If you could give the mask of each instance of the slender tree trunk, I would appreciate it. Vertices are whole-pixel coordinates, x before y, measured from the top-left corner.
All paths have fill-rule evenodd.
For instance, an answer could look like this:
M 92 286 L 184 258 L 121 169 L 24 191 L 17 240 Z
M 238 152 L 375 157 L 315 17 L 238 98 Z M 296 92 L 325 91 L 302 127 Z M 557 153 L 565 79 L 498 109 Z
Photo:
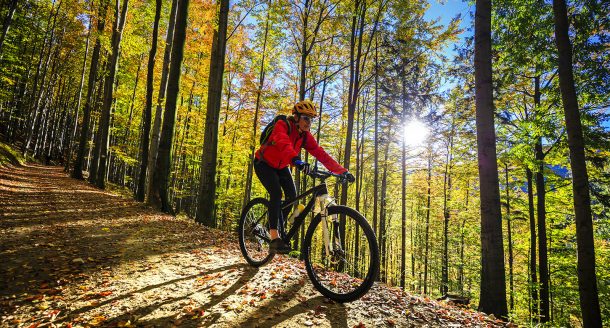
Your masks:
M 360 0 L 354 1 L 354 11 L 351 28 L 350 51 L 350 72 L 348 96 L 347 130 L 346 134 L 345 149 L 343 167 L 348 170 L 350 169 L 352 140 L 355 111 L 359 93 L 360 55 L 361 55 L 363 22 L 359 25 L 360 20 L 364 20 L 365 11 L 361 14 L 361 8 L 362 4 Z M 340 204 L 345 205 L 347 204 L 348 185 L 344 185 L 342 189 Z M 344 235 L 345 225 L 344 219 L 342 220 L 340 230 Z
M 492 80 L 491 25 L 491 0 L 476 0 L 475 27 L 475 91 L 478 161 L 480 185 L 481 229 L 481 277 L 479 310 L 486 313 L 493 314 L 497 317 L 506 318 L 507 314 L 504 257 L 498 173 L 497 168 L 494 120 L 493 89 Z
M 540 322 L 545 323 L 549 321 L 550 317 L 549 292 L 548 252 L 547 248 L 546 225 L 545 194 L 545 185 L 543 172 L 544 166 L 544 156 L 541 143 L 541 138 L 539 138 L 535 146 L 536 158 L 538 162 L 538 170 L 535 174 L 537 196 L 538 234 L 539 263 L 540 285 Z
M 567 15 L 567 6 L 565 0 L 553 0 L 553 7 L 555 26 L 555 36 L 559 58 L 559 73 L 560 87 L 567 131 L 568 144 L 570 152 L 570 161 L 573 178 L 573 188 L 576 229 L 578 249 L 577 263 L 580 303 L 584 327 L 602 327 L 602 322 L 599 304 L 595 263 L 595 252 L 588 175 L 584 151 L 585 147 L 572 66 L 572 48 L 569 38 L 569 25 Z
M 466 217 L 464 217 L 460 229 L 460 263 L 458 273 L 458 282 L 460 293 L 460 295 L 464 296 L 464 286 L 465 282 L 464 275 L 464 269 L 465 265 L 464 260 L 465 236 Z M 466 183 L 465 197 L 465 201 L 464 208 L 468 209 L 470 197 L 470 180 L 467 180 Z
M 406 178 L 407 174 L 406 167 L 406 141 L 402 137 L 401 148 L 402 146 L 401 153 L 401 253 L 400 282 L 400 286 L 404 291 L 405 286 L 406 274 L 406 200 L 407 202 L 406 193 Z M 404 127 L 405 121 L 405 116 L 406 108 L 403 108 L 403 114 L 401 122 Z
M 506 201 L 506 218 L 507 224 L 508 242 L 509 260 L 508 258 L 509 270 L 509 283 L 510 289 L 509 293 L 510 303 L 510 312 L 514 312 L 514 280 L 513 263 L 514 259 L 513 254 L 512 228 L 512 222 L 510 202 L 509 170 L 508 164 L 505 164 L 505 179 Z
M 379 142 L 380 144 L 378 129 L 379 131 L 379 87 L 378 78 L 379 72 L 378 55 L 378 51 L 377 38 L 375 38 L 375 71 L 374 86 L 375 90 L 374 117 L 374 168 L 373 199 L 373 229 L 375 233 L 377 233 L 378 213 L 378 203 L 379 171 Z
M 304 0 L 302 12 L 302 16 L 303 28 L 302 26 L 303 33 L 301 41 L 300 50 L 299 79 L 299 87 L 298 91 L 299 95 L 299 102 L 305 99 L 306 90 L 307 70 L 307 59 L 309 54 L 308 35 L 308 28 L 310 15 L 312 4 L 309 0 Z M 295 187 L 297 195 L 300 193 L 301 187 L 301 178 L 300 171 L 296 170 L 295 175 Z M 341 232 L 344 233 L 344 228 Z M 315 38 L 315 34 L 313 37 Z
M 0 60 L 2 57 L 2 49 L 4 42 L 12 21 L 12 19 L 16 10 L 18 0 L 12 0 L 9 5 L 7 16 L 6 15 L 0 36 Z
M 528 190 L 528 208 L 530 228 L 530 253 L 529 268 L 530 278 L 529 276 L 531 292 L 530 290 L 531 305 L 530 312 L 535 323 L 539 322 L 539 317 L 538 288 L 539 290 L 537 275 L 537 267 L 536 226 L 536 222 L 534 213 L 533 180 L 533 172 L 528 168 L 526 168 L 526 174 Z
M 65 166 L 65 172 L 69 172 L 70 164 L 73 154 L 73 146 L 77 131 L 82 97 L 82 92 L 84 85 L 86 66 L 89 48 L 90 42 L 90 38 L 92 25 L 90 21 L 86 39 L 85 50 L 85 54 L 81 71 L 81 77 L 78 90 L 77 103 L 75 109 L 74 121 L 73 126 L 73 130 L 69 138 L 68 147 Z
M 387 249 L 386 245 L 387 237 L 386 227 L 387 205 L 387 185 L 388 169 L 389 147 L 389 143 L 386 143 L 386 147 L 384 153 L 384 157 L 382 177 L 380 195 L 380 215 L 379 240 L 380 255 L 381 263 L 380 276 L 380 280 L 387 282 L 387 272 L 386 268 L 387 260 Z M 388 140 L 392 137 L 388 136 Z
M 152 36 L 151 47 L 149 55 L 147 70 L 147 79 L 146 102 L 142 120 L 143 124 L 143 129 L 141 143 L 141 155 L 142 153 L 136 199 L 141 202 L 145 201 L 148 161 L 149 141 L 151 126 L 152 109 L 154 81 L 154 70 L 157 48 L 157 43 L 159 22 L 162 4 L 162 0 L 156 0 L 156 4 L 155 17 Z
M 72 173 L 72 177 L 78 179 L 83 179 L 82 171 L 83 169 L 85 158 L 85 154 L 87 150 L 87 143 L 89 136 L 89 128 L 91 117 L 92 104 L 94 101 L 93 95 L 95 90 L 97 74 L 101 48 L 101 43 L 100 38 L 98 35 L 94 48 L 91 60 L 88 83 L 87 95 L 85 101 L 83 119 L 77 156 Z M 105 18 L 108 4 L 108 0 L 102 0 L 99 5 L 99 9 L 97 26 L 98 34 L 102 35 L 105 25 Z
M 169 21 L 165 45 L 161 81 L 158 95 L 154 121 L 152 129 L 152 136 L 150 142 L 150 147 L 147 167 L 148 171 L 147 178 L 147 197 L 150 203 L 152 192 L 152 181 L 154 174 L 155 165 L 157 157 L 160 135 L 161 125 L 163 114 L 163 105 L 165 98 L 167 87 L 173 39 L 177 7 L 178 0 L 172 0 L 172 5 L 170 11 Z
M 201 181 L 199 199 L 196 220 L 207 226 L 212 227 L 216 226 L 215 208 L 216 192 L 216 175 L 218 139 L 218 121 L 221 104 L 222 88 L 225 58 L 226 48 L 226 41 L 229 5 L 229 0 L 221 0 L 219 7 L 219 21 L 218 30 L 214 32 L 214 37 L 210 62 L 210 70 L 208 96 L 206 119 L 201 169 Z
M 47 32 L 51 34 L 47 40 L 46 33 L 43 42 L 41 52 L 41 57 L 39 61 L 39 69 L 35 80 L 32 102 L 33 108 L 32 106 L 33 117 L 26 142 L 24 144 L 23 154 L 26 156 L 33 138 L 39 134 L 39 127 L 42 125 L 40 120 L 44 113 L 45 106 L 41 106 L 41 101 L 43 100 L 47 83 L 46 79 L 49 74 L 47 74 L 52 55 L 53 55 L 53 48 L 55 33 L 56 22 L 61 8 L 62 2 L 57 5 L 57 9 L 53 15 L 54 4 L 51 10 L 51 16 L 53 19 L 50 30 Z M 36 91 L 38 76 L 38 72 L 42 68 L 42 75 L 39 86 L 37 93 Z M 46 42 L 48 39 L 48 52 L 45 57 Z M 34 147 L 34 157 L 36 154 L 36 147 Z M 35 144 L 39 143 L 37 139 Z M 55 67 L 55 61 L 53 65 Z
M 423 277 L 424 294 L 428 296 L 428 284 L 429 250 L 429 239 L 430 217 L 431 211 L 430 207 L 431 203 L 431 194 L 432 158 L 432 153 L 430 148 L 430 150 L 428 161 L 428 166 L 427 173 L 428 171 L 427 182 L 427 192 L 426 211 L 426 215 L 424 243 L 425 247 L 424 260 L 424 279 Z
M 267 40 L 269 28 L 269 12 L 268 10 L 266 19 L 263 46 L 261 55 L 262 55 L 259 74 L 259 81 L 256 98 L 255 107 L 255 114 L 253 120 L 252 140 L 250 146 L 250 155 L 246 178 L 246 184 L 243 203 L 243 207 L 250 201 L 251 195 L 251 189 L 253 173 L 253 163 L 255 148 L 256 143 L 257 145 L 258 124 L 261 96 L 264 84 L 266 71 L 265 68 L 265 64 Z
M 108 75 L 106 78 L 104 99 L 99 128 L 98 132 L 100 136 L 98 175 L 95 181 L 96 186 L 102 189 L 105 188 L 107 165 L 108 165 L 110 130 L 110 124 L 113 100 L 115 78 L 118 70 L 119 55 L 122 36 L 125 24 L 129 0 L 123 0 L 121 9 L 121 0 L 116 0 L 115 13 L 115 20 L 112 38 L 112 52 L 110 60 L 108 62 Z
M 152 196 L 149 201 L 166 213 L 174 213 L 169 200 L 169 181 L 171 173 L 172 153 L 172 149 L 174 134 L 177 109 L 177 100 L 179 92 L 181 71 L 188 18 L 188 14 L 189 0 L 178 0 L 174 37 L 172 46 L 171 65 L 168 79 L 166 108 L 164 113 L 163 126 L 154 173 L 152 184 Z
M 440 291 L 442 296 L 443 295 L 447 294 L 449 290 L 449 272 L 448 274 L 449 266 L 449 238 L 450 208 L 449 203 L 451 199 L 451 190 L 452 186 L 451 173 L 452 159 L 453 145 L 454 121 L 452 117 L 451 130 L 447 146 L 447 151 L 444 176 L 444 188 L 443 215 L 444 219 L 443 230 L 443 248 L 442 271 L 442 278 Z

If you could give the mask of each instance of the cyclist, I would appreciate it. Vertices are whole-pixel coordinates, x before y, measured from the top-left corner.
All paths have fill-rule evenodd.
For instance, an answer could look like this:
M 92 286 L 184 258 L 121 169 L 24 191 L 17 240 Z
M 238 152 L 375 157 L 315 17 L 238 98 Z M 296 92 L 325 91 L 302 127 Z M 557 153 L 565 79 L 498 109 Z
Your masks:
M 269 137 L 255 153 L 254 164 L 255 173 L 270 195 L 269 215 L 270 235 L 271 239 L 270 248 L 271 253 L 288 254 L 291 250 L 290 245 L 285 243 L 279 236 L 277 228 L 280 216 L 287 217 L 290 211 L 289 207 L 282 212 L 281 207 L 282 189 L 286 199 L 292 199 L 296 197 L 296 190 L 289 166 L 291 164 L 306 175 L 310 170 L 309 163 L 303 162 L 299 156 L 300 149 L 304 148 L 328 169 L 336 174 L 341 174 L 350 182 L 354 182 L 354 176 L 338 163 L 318 145 L 315 139 L 309 131 L 311 126 L 311 120 L 318 115 L 314 105 L 310 100 L 303 100 L 293 106 L 292 115 L 285 120 L 277 120 Z

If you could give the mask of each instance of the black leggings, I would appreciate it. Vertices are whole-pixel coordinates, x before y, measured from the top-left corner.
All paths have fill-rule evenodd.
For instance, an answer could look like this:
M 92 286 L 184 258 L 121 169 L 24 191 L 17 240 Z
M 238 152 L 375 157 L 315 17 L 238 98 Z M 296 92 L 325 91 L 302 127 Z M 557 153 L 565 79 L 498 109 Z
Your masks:
M 288 167 L 281 169 L 276 169 L 261 161 L 254 159 L 254 169 L 257 176 L 270 195 L 270 210 L 269 217 L 270 229 L 277 229 L 278 224 L 281 214 L 285 219 L 290 212 L 291 208 L 289 207 L 282 212 L 281 208 L 282 204 L 282 189 L 287 199 L 292 199 L 296 197 L 296 190 L 291 173 Z

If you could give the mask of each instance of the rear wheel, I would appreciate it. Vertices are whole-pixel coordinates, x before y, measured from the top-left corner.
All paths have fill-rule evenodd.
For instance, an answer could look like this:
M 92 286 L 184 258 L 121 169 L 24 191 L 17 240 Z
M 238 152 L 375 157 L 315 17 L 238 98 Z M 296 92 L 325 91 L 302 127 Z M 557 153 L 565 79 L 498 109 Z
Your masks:
M 261 198 L 257 198 L 250 201 L 246 206 L 242 212 L 238 228 L 239 242 L 241 251 L 244 257 L 249 264 L 255 267 L 259 267 L 270 261 L 275 256 L 269 252 L 269 245 L 270 241 L 269 228 L 269 203 L 267 199 Z
M 339 302 L 347 302 L 356 300 L 365 294 L 372 286 L 378 274 L 379 268 L 379 252 L 374 232 L 366 220 L 359 212 L 344 206 L 330 206 L 328 210 L 328 217 L 322 221 L 320 214 L 314 218 L 307 232 L 304 243 L 304 256 L 307 272 L 315 288 L 326 297 Z M 327 250 L 324 240 L 327 233 L 330 243 Z

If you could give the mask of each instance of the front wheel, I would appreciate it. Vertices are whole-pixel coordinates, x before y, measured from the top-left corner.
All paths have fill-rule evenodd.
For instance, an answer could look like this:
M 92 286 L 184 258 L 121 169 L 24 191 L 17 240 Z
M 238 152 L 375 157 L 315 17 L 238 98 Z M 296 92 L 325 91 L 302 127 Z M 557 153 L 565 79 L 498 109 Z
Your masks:
M 308 229 L 304 242 L 304 258 L 307 272 L 315 288 L 323 295 L 337 302 L 348 302 L 356 300 L 365 294 L 372 286 L 379 272 L 379 252 L 374 232 L 364 217 L 358 212 L 348 207 L 342 206 L 330 206 L 328 210 L 328 215 L 324 221 L 319 214 L 313 219 Z M 324 242 L 327 238 L 329 241 L 328 245 Z
M 244 257 L 249 264 L 255 267 L 259 267 L 269 262 L 275 256 L 269 252 L 270 237 L 269 230 L 269 203 L 267 199 L 261 198 L 255 198 L 248 203 L 242 212 L 238 228 L 239 243 L 241 251 Z

